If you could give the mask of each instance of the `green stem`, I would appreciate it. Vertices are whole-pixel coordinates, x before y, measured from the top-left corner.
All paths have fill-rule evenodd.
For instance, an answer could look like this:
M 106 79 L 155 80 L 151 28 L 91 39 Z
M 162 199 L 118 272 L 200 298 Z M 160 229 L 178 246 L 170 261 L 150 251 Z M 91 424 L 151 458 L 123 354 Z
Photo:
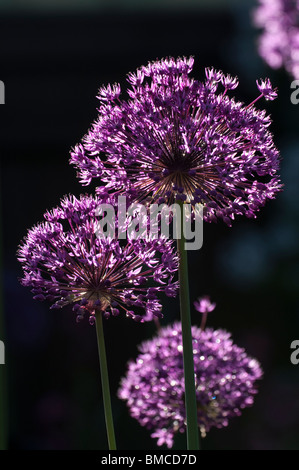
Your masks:
M 0 362 L 0 450 L 7 450 L 7 403 L 6 376 L 5 365 Z M 2 342 L 4 338 L 3 329 L 3 319 L 0 319 L 0 338 Z M 2 316 L 2 309 L 0 306 L 0 316 Z M 0 358 L 2 360 L 2 354 Z M 2 346 L 1 351 L 2 353 Z
M 6 450 L 7 448 L 7 419 L 6 398 L 6 380 L 4 369 L 5 365 L 0 365 L 0 450 Z
M 180 216 L 177 221 L 179 230 L 177 237 L 177 243 L 179 259 L 180 306 L 182 330 L 183 354 L 184 373 L 185 383 L 185 398 L 187 429 L 187 450 L 196 450 L 200 449 L 197 416 L 197 407 L 195 387 L 194 365 L 192 340 L 190 308 L 188 270 L 188 265 L 187 252 L 185 249 L 184 224 L 184 205 L 182 201 L 179 201 L 180 211 Z
M 7 417 L 7 395 L 6 372 L 5 365 L 1 363 L 1 356 L 0 359 L 0 450 L 7 450 L 7 426 L 8 422 Z M 2 287 L 3 283 L 2 256 L 2 228 L 1 205 L 1 200 L 0 203 L 0 340 L 4 342 L 5 338 L 3 299 Z
M 106 426 L 109 448 L 109 450 L 116 450 L 116 444 L 114 430 L 112 411 L 110 393 L 110 392 L 107 363 L 105 346 L 103 326 L 102 313 L 101 311 L 97 311 L 95 315 L 96 319 L 96 328 L 99 357 L 101 374 L 102 390 L 104 406 Z

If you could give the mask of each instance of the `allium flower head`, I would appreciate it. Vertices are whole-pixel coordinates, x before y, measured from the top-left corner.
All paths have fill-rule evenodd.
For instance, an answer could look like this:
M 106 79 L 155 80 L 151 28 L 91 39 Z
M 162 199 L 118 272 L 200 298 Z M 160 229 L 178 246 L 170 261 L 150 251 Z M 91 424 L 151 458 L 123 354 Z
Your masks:
M 222 218 L 229 226 L 235 215 L 240 213 L 252 218 L 268 198 L 273 199 L 280 188 L 278 175 L 279 155 L 268 128 L 271 122 L 265 111 L 257 109 L 254 104 L 260 98 L 274 99 L 276 95 L 268 79 L 266 92 L 264 86 L 259 85 L 261 95 L 247 106 L 228 95 L 238 86 L 238 79 L 211 68 L 205 69 L 206 79 L 202 82 L 189 77 L 193 64 L 193 57 L 178 59 L 170 58 L 152 62 L 133 73 L 128 74 L 128 99 L 120 99 L 120 86 L 116 84 L 99 90 L 98 98 L 100 102 L 98 118 L 83 139 L 71 152 L 71 162 L 78 170 L 78 175 L 82 184 L 87 185 L 94 179 L 109 189 L 126 191 L 138 202 L 171 204 L 178 199 L 194 204 L 199 203 L 204 206 L 204 219 L 210 222 Z
M 253 14 L 253 20 L 256 26 L 263 29 L 258 41 L 258 47 L 260 55 L 271 68 L 277 69 L 283 66 L 294 78 L 299 78 L 299 0 L 259 0 L 259 5 L 255 10 Z
M 176 433 L 185 431 L 185 424 L 184 381 L 181 327 L 180 322 L 160 329 L 158 336 L 141 344 L 140 353 L 135 361 L 129 361 L 127 375 L 122 379 L 118 394 L 119 398 L 127 402 L 131 416 L 137 419 L 140 424 L 151 431 L 151 436 L 158 439 L 157 445 L 165 444 L 170 448 L 173 444 L 173 440 Z M 247 356 L 244 350 L 233 343 L 230 336 L 226 331 L 209 329 L 203 331 L 193 325 L 192 330 L 198 416 L 198 425 L 203 436 L 213 427 L 219 428 L 227 426 L 230 418 L 240 415 L 243 409 L 253 404 L 254 396 L 257 392 L 256 380 L 261 378 L 262 371 L 257 360 Z
M 23 285 L 31 287 L 35 299 L 51 301 L 53 308 L 59 308 L 71 303 L 79 321 L 87 313 L 92 324 L 95 310 L 102 311 L 105 317 L 115 316 L 122 312 L 137 321 L 151 320 L 155 316 L 161 317 L 161 305 L 156 294 L 163 292 L 169 296 L 176 296 L 177 283 L 173 279 L 177 269 L 177 256 L 172 246 L 173 241 L 158 238 L 154 240 L 149 239 L 121 240 L 114 238 L 98 236 L 99 228 L 98 207 L 103 201 L 98 197 L 82 196 L 78 199 L 72 195 L 63 199 L 60 206 L 44 214 L 45 221 L 37 225 L 30 230 L 19 248 L 18 257 L 23 266 L 24 276 L 21 281 Z

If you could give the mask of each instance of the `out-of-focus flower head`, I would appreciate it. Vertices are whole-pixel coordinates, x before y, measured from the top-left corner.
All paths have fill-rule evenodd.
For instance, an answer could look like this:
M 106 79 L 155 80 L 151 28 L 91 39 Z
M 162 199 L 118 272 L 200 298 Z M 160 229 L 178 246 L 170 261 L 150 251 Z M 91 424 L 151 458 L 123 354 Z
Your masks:
M 141 344 L 139 348 L 140 352 L 136 360 L 129 362 L 126 376 L 122 380 L 118 393 L 119 397 L 127 403 L 131 416 L 137 419 L 140 424 L 151 431 L 151 436 L 158 439 L 157 445 L 165 444 L 170 448 L 173 444 L 174 437 L 177 432 L 184 432 L 186 427 L 185 396 L 182 336 L 180 323 L 176 323 L 171 326 L 161 328 L 158 335 L 154 338 Z M 256 381 L 262 377 L 262 371 L 258 361 L 248 356 L 244 350 L 233 343 L 229 333 L 225 331 L 209 329 L 203 330 L 193 326 L 192 330 L 195 378 L 198 418 L 198 425 L 203 436 L 213 427 L 221 428 L 228 425 L 230 419 L 241 414 L 243 409 L 253 404 L 254 396 L 257 392 Z
M 295 78 L 299 78 L 299 0 L 258 0 L 259 6 L 253 11 L 253 21 L 256 27 L 261 28 L 261 33 L 258 40 L 258 47 L 259 53 L 268 65 L 274 69 L 283 67 Z

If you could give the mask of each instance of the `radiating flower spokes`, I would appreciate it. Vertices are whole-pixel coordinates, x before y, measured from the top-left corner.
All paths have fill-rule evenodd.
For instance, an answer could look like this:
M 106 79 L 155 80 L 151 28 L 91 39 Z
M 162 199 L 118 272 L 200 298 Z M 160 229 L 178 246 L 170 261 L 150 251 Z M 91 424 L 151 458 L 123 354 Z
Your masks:
M 59 207 L 45 213 L 46 222 L 38 224 L 29 231 L 18 252 L 18 258 L 24 269 L 23 285 L 32 287 L 36 300 L 49 300 L 52 304 L 52 308 L 59 308 L 71 303 L 79 321 L 87 313 L 92 323 L 96 311 L 102 311 L 105 317 L 118 315 L 121 311 L 138 322 L 152 320 L 154 316 L 161 317 L 162 307 L 157 295 L 162 292 L 169 296 L 176 296 L 177 283 L 174 279 L 178 265 L 178 260 L 173 248 L 173 241 L 162 238 L 153 239 L 122 240 L 97 236 L 98 226 L 97 209 L 103 201 L 98 197 L 82 196 L 78 199 L 71 196 L 63 198 Z
M 254 103 L 262 97 L 272 100 L 277 96 L 268 79 L 257 83 L 260 95 L 247 106 L 229 97 L 228 93 L 239 85 L 237 78 L 211 68 L 206 69 L 206 82 L 200 82 L 189 77 L 193 64 L 193 58 L 167 59 L 152 62 L 127 76 L 130 86 L 128 100 L 120 99 L 118 91 L 108 104 L 107 98 L 108 92 L 100 92 L 101 107 L 98 118 L 84 138 L 71 152 L 71 162 L 78 170 L 78 175 L 82 184 L 87 185 L 94 179 L 98 179 L 101 185 L 99 191 L 105 186 L 109 191 L 129 194 L 132 200 L 145 204 L 164 203 L 170 205 L 176 201 L 183 200 L 193 205 L 200 202 L 204 207 L 204 219 L 210 222 L 222 219 L 229 225 L 237 214 L 253 217 L 267 199 L 272 199 L 281 188 L 278 174 L 280 157 L 268 128 L 271 121 L 264 111 L 256 108 Z

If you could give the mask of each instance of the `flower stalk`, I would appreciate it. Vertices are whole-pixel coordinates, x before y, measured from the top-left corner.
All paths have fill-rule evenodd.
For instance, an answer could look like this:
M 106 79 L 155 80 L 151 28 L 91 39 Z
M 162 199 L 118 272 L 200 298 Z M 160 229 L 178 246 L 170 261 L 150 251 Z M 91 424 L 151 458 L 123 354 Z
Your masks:
M 7 450 L 7 389 L 5 368 L 4 365 L 0 365 L 0 450 Z M 0 333 L 2 339 L 3 337 L 3 319 L 0 318 Z M 2 316 L 2 309 L 0 305 L 0 317 Z
M 6 370 L 4 365 L 0 365 L 0 450 L 7 450 L 7 395 Z M 3 305 L 3 297 L 2 288 L 3 282 L 2 263 L 2 224 L 1 209 L 0 211 L 0 340 L 4 341 L 5 331 L 5 325 Z
M 179 259 L 179 280 L 180 310 L 182 329 L 183 355 L 185 386 L 185 398 L 187 429 L 187 446 L 188 450 L 197 450 L 200 448 L 199 441 L 198 422 L 197 417 L 197 407 L 195 387 L 194 363 L 193 356 L 190 307 L 189 293 L 188 266 L 187 252 L 185 249 L 184 224 L 184 205 L 182 201 L 179 201 L 180 212 L 176 222 L 181 225 L 178 234 L 177 244 Z
M 101 377 L 103 399 L 108 442 L 109 446 L 109 450 L 116 450 L 116 443 L 114 429 L 112 410 L 111 403 L 109 381 L 107 363 L 104 336 L 102 313 L 101 311 L 95 311 L 97 341 L 98 347 L 100 365 Z
M 0 450 L 6 450 L 7 448 L 7 391 L 7 385 L 5 369 L 4 365 L 0 365 Z M 0 318 L 0 333 L 2 339 L 3 337 L 3 323 Z M 3 314 L 0 310 L 0 316 Z

